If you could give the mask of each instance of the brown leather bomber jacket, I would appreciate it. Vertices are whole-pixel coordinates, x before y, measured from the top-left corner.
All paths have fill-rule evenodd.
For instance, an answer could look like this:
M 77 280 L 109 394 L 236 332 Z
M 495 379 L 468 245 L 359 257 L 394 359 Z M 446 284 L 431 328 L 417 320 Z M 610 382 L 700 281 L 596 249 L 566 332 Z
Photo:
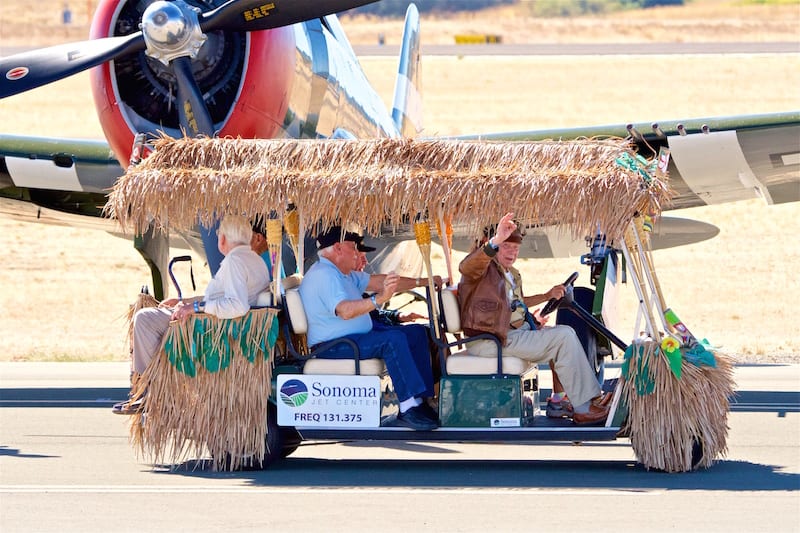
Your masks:
M 462 329 L 466 335 L 471 336 L 480 333 L 490 333 L 496 335 L 504 346 L 510 326 L 511 311 L 508 299 L 504 271 L 494 258 L 497 252 L 487 245 L 476 250 L 463 259 L 459 266 L 462 277 L 458 287 L 458 297 Z M 510 271 L 519 284 L 520 280 L 519 273 L 511 267 Z

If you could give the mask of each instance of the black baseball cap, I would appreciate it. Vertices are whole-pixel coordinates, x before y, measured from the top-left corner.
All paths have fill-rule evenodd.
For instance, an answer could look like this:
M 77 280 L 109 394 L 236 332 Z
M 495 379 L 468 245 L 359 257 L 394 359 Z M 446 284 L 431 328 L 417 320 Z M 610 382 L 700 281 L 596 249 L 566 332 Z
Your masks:
M 354 232 L 345 231 L 344 235 L 341 226 L 332 226 L 331 228 L 317 235 L 316 243 L 318 249 L 324 249 L 338 242 L 349 241 L 355 242 L 357 246 L 362 242 L 363 238 L 362 236 Z
M 357 242 L 357 250 L 360 252 L 372 252 L 376 250 L 376 248 L 363 244 L 363 238 L 362 236 L 362 240 Z
M 266 238 L 266 231 L 264 218 L 261 216 L 256 216 L 252 222 L 252 231 L 256 233 L 260 234 Z

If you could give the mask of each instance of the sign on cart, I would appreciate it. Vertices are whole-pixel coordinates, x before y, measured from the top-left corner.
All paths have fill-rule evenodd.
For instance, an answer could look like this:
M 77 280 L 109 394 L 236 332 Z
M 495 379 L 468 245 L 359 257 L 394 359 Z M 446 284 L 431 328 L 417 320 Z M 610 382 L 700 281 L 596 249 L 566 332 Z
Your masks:
M 278 393 L 278 424 L 282 426 L 307 427 L 379 427 L 381 399 L 380 388 L 380 380 L 379 376 L 321 375 L 308 375 L 280 374 L 277 381 Z

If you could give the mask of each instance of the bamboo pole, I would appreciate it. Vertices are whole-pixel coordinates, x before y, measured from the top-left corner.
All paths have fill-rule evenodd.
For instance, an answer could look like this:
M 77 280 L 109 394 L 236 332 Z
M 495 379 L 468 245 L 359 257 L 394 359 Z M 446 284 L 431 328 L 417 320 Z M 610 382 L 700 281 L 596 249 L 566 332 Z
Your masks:
M 443 210 L 439 210 L 437 222 L 437 231 L 443 248 L 448 278 L 448 285 L 452 285 L 454 282 L 452 267 L 452 241 L 453 233 L 452 220 L 450 216 L 445 217 Z
M 642 282 L 643 276 L 642 270 L 643 270 L 638 254 L 634 255 L 631 251 L 636 249 L 636 243 L 631 237 L 630 233 L 633 229 L 633 223 L 631 222 L 625 234 L 625 244 L 622 248 L 623 253 L 631 271 L 635 291 L 639 300 L 639 305 L 644 317 L 647 328 L 647 334 L 654 340 L 660 340 L 657 332 L 654 326 L 655 320 L 652 314 L 652 310 L 648 296 L 644 289 Z
M 647 255 L 644 242 L 642 238 L 644 231 L 641 220 L 641 216 L 635 217 L 632 223 L 634 229 L 630 232 L 635 243 L 641 269 L 644 274 L 649 286 L 651 295 L 655 296 L 652 303 L 656 307 L 664 332 L 668 332 L 670 329 L 665 318 L 664 313 L 666 307 L 653 266 Z
M 433 275 L 431 261 L 431 240 L 430 223 L 427 221 L 423 222 L 415 222 L 414 229 L 416 240 L 426 266 L 428 277 L 428 282 L 431 316 L 432 321 L 436 338 L 440 338 L 440 334 L 438 314 L 436 298 L 436 290 Z

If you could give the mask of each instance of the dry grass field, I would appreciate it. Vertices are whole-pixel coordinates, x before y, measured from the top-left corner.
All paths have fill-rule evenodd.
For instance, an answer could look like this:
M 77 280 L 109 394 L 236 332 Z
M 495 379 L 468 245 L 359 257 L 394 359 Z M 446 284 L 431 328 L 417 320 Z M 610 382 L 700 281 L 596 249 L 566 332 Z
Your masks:
M 424 42 L 428 44 L 452 44 L 455 33 L 501 34 L 505 43 L 617 42 L 635 43 L 642 42 L 797 41 L 800 6 L 795 0 L 773 0 L 769 2 L 746 0 L 686 0 L 686 5 L 605 14 L 584 18 L 543 19 L 532 16 L 532 0 L 523 0 L 517 4 L 474 13 L 423 15 L 422 20 L 425 29 Z M 27 0 L 4 0 L 0 9 L 0 42 L 8 46 L 26 45 L 32 42 L 53 45 L 87 38 L 92 14 L 99 0 L 40 0 L 32 10 Z M 352 44 L 375 44 L 379 32 L 385 35 L 387 44 L 399 44 L 402 22 L 398 20 L 385 20 L 344 14 L 342 20 Z M 62 12 L 67 5 L 72 13 L 72 23 L 68 26 L 62 25 Z
M 531 57 L 435 57 L 422 59 L 426 135 L 518 130 L 740 114 L 778 112 L 800 108 L 800 56 L 796 55 Z M 800 283 L 795 269 L 800 263 L 800 205 L 767 206 L 756 200 L 669 213 L 715 224 L 722 230 L 716 239 L 654 254 L 666 299 L 693 332 L 746 361 L 800 360 L 800 321 L 792 304 L 800 300 Z M 0 267 L 0 360 L 125 360 L 123 315 L 141 285 L 149 282 L 147 270 L 129 242 L 98 231 L 24 223 L 0 216 L 0 248 L 4 250 Z M 103 138 L 92 104 L 87 75 L 83 74 L 0 102 L 0 129 L 3 133 Z M 664 23 L 664 36 L 677 20 L 712 26 L 725 23 L 742 28 L 742 40 L 786 40 L 787 32 L 773 30 L 770 7 L 760 10 L 710 0 L 697 2 Z M 523 268 L 529 291 L 547 288 L 575 269 L 586 275 L 575 259 L 526 261 Z M 362 67 L 388 105 L 392 97 L 396 60 L 387 58 L 361 58 Z M 344 29 L 355 36 L 384 31 L 388 42 L 400 40 L 401 24 L 369 21 L 344 19 Z M 625 288 L 627 300 L 621 308 L 629 323 L 617 334 L 625 340 L 632 336 L 633 288 Z M 19 2 L 7 0 L 0 9 L 0 45 L 8 42 L 8 15 Z M 460 32 L 480 27 L 486 33 L 495 31 L 468 17 L 446 21 Z M 800 15 L 797 4 L 778 8 L 796 30 Z M 438 25 L 423 20 L 423 42 L 438 38 Z M 576 28 L 594 28 L 593 20 L 572 21 L 572 40 L 582 40 Z M 703 6 L 717 14 L 696 19 L 696 10 Z M 656 33 L 653 20 L 632 25 Z M 60 12 L 62 2 L 43 2 Z M 197 275 L 200 291 L 208 277 Z M 597 32 L 586 29 L 586 42 Z

